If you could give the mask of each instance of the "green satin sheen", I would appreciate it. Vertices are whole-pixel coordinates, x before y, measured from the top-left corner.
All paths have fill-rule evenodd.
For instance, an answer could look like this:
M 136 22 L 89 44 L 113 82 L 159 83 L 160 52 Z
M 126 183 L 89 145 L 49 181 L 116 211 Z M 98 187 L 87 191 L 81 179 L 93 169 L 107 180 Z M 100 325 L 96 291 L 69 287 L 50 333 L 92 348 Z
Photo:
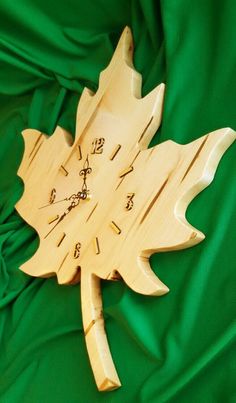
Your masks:
M 163 81 L 167 83 L 162 127 L 156 135 L 152 144 L 170 139 L 182 143 L 187 143 L 217 128 L 229 126 L 236 129 L 236 43 L 235 38 L 236 16 L 236 4 L 234 0 L 162 0 L 111 1 L 105 0 L 73 0 L 53 2 L 42 0 L 9 0 L 0 2 L 0 254 L 0 403 L 7 403 L 140 403 L 232 403 L 236 401 L 235 388 L 234 320 L 235 316 L 236 176 L 235 172 L 236 144 L 230 147 L 220 163 L 214 182 L 193 201 L 187 212 L 188 221 L 206 234 L 206 240 L 197 246 L 188 250 L 160 254 L 151 257 L 152 268 L 171 290 L 166 296 L 158 298 L 135 294 L 122 283 L 103 282 L 104 313 L 107 333 L 113 357 L 122 382 L 122 389 L 105 394 L 97 392 L 87 355 L 82 328 L 80 302 L 80 286 L 58 286 L 55 279 L 31 279 L 17 268 L 32 256 L 38 245 L 36 233 L 15 213 L 14 205 L 23 192 L 23 184 L 16 174 L 23 152 L 22 130 L 29 127 L 51 134 L 58 123 L 74 134 L 76 107 L 83 88 L 97 89 L 99 72 L 106 66 L 111 57 L 120 34 L 126 24 L 132 27 L 135 44 L 135 66 L 143 76 L 143 95 Z

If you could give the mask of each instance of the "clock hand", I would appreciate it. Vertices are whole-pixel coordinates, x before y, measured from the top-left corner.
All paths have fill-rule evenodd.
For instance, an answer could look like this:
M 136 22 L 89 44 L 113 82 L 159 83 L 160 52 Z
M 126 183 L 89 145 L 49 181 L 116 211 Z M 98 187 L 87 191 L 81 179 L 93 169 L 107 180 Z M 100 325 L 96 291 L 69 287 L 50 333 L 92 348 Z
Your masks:
M 77 200 L 82 200 L 80 199 L 85 200 L 87 197 L 87 193 L 82 190 L 83 191 L 78 191 L 77 194 L 73 194 L 67 199 L 73 202 L 71 203 L 76 203 Z M 78 203 L 77 201 L 77 203 L 76 206 Z
M 82 191 L 78 191 L 77 194 L 72 194 L 71 196 L 55 202 L 54 203 L 50 203 L 44 206 L 38 208 L 41 209 L 63 201 L 68 201 L 70 199 L 71 203 L 67 209 L 60 217 L 56 223 L 50 230 L 46 235 L 44 238 L 46 238 L 55 228 L 66 216 L 68 213 L 80 203 L 80 200 L 84 200 L 87 198 L 88 194 L 86 179 L 88 174 L 92 173 L 92 169 L 89 165 L 88 154 L 87 157 L 84 163 L 83 168 L 80 172 L 79 175 L 83 177 L 83 180 Z
M 79 173 L 79 175 L 83 177 L 83 179 L 82 192 L 86 194 L 87 196 L 87 182 L 86 184 L 87 175 L 91 173 L 92 171 L 92 169 L 89 165 L 88 153 L 87 156 L 83 166 L 83 168 Z
M 83 191 L 84 190 L 82 187 L 82 192 L 79 191 L 77 194 L 73 194 L 69 197 L 62 199 L 52 203 L 49 203 L 43 206 L 39 207 L 39 209 L 42 209 L 55 204 L 65 201 L 73 200 L 73 197 L 81 199 L 86 199 L 86 195 L 87 196 Z
M 63 199 L 62 199 L 58 201 L 51 203 L 49 203 L 43 206 L 39 207 L 39 209 L 42 209 L 49 206 L 59 203 L 63 201 L 68 201 L 69 199 L 70 198 L 65 198 Z
M 67 214 L 64 212 L 61 216 L 57 222 L 53 227 L 46 235 L 44 238 L 44 239 L 47 238 L 47 237 L 54 229 L 65 217 Z
M 81 199 L 79 196 L 75 199 L 73 199 L 71 203 L 67 209 L 60 217 L 57 222 L 46 235 L 44 238 L 45 239 L 55 228 L 67 215 L 70 211 L 78 205 L 79 205 L 79 203 Z

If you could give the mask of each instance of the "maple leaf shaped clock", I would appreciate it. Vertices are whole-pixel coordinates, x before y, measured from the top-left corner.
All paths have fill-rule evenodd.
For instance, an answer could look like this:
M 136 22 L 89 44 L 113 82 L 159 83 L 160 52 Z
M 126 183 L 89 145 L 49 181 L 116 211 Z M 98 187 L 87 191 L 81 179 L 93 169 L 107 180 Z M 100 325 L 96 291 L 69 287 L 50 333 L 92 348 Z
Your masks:
M 103 391 L 118 388 L 120 384 L 110 352 L 104 328 L 100 283 L 100 279 L 115 280 L 122 278 L 131 289 L 145 295 L 163 295 L 169 290 L 150 269 L 149 258 L 153 253 L 190 247 L 203 240 L 205 236 L 186 221 L 185 212 L 188 205 L 194 197 L 212 181 L 218 162 L 225 151 L 235 139 L 235 132 L 227 128 L 217 130 L 185 146 L 169 141 L 148 149 L 150 141 L 160 125 L 165 84 L 160 85 L 145 97 L 141 99 L 141 78 L 132 65 L 133 42 L 129 28 L 125 28 L 109 66 L 100 74 L 99 87 L 95 94 L 85 87 L 79 102 L 76 123 L 76 135 L 73 143 L 71 136 L 64 129 L 57 127 L 55 132 L 50 138 L 35 130 L 24 130 L 25 151 L 18 173 L 25 185 L 24 194 L 16 206 L 19 213 L 39 233 L 40 245 L 34 256 L 21 267 L 24 272 L 34 276 L 46 277 L 56 274 L 60 285 L 81 281 L 81 296 L 83 323 L 88 353 L 98 389 Z

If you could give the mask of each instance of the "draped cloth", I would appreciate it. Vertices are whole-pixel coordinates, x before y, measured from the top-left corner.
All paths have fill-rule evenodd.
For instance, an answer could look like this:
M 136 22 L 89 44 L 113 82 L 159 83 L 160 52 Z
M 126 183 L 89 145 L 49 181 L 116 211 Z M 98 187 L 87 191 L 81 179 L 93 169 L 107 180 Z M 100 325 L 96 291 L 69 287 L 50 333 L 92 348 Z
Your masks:
M 21 131 L 26 128 L 34 128 L 50 135 L 58 124 L 74 134 L 77 104 L 84 86 L 96 91 L 99 73 L 108 64 L 123 28 L 127 25 L 131 27 L 135 44 L 134 65 L 143 77 L 143 96 L 161 82 L 167 83 L 162 124 L 152 141 L 154 145 L 169 139 L 185 144 L 211 131 L 224 127 L 236 128 L 235 98 L 236 94 L 236 43 L 235 38 L 236 16 L 236 4 L 234 0 L 165 0 L 161 1 L 147 0 L 86 0 L 72 0 L 55 2 L 43 0 L 7 1 L 0 2 L 0 284 L 0 403 L 83 403 L 87 402 L 210 403 L 235 401 L 235 357 L 233 347 L 235 332 L 235 297 L 236 185 L 235 162 L 236 144 L 232 145 L 221 160 L 213 183 L 192 202 L 187 211 L 187 219 L 207 236 L 201 244 L 190 249 L 153 255 L 151 261 L 152 269 L 171 291 L 163 297 L 149 297 L 135 294 L 122 282 L 102 282 L 102 289 L 106 329 L 112 353 L 122 384 L 121 389 L 103 394 L 97 391 L 88 359 L 81 322 L 80 285 L 58 286 L 55 277 L 49 279 L 31 278 L 19 270 L 19 266 L 31 257 L 38 247 L 38 234 L 15 212 L 14 205 L 22 195 L 23 185 L 17 173 L 24 149 Z

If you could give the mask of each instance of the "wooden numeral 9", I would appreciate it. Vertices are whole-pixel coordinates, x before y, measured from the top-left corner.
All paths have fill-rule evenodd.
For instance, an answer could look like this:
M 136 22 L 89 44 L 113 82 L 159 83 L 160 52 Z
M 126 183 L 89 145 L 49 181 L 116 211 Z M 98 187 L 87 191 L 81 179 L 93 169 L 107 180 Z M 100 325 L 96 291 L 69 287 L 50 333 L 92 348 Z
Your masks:
M 51 204 L 55 201 L 56 195 L 56 190 L 57 189 L 53 188 L 50 195 L 49 202 Z

